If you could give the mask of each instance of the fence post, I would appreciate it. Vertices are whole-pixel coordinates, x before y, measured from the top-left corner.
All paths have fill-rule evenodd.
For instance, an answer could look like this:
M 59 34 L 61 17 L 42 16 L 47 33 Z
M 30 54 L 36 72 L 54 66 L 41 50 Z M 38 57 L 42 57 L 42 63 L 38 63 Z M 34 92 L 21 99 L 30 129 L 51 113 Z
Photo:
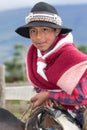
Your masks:
M 4 65 L 0 65 L 0 107 L 3 107 L 4 109 L 5 105 L 5 97 L 4 93 L 5 83 L 5 66 Z

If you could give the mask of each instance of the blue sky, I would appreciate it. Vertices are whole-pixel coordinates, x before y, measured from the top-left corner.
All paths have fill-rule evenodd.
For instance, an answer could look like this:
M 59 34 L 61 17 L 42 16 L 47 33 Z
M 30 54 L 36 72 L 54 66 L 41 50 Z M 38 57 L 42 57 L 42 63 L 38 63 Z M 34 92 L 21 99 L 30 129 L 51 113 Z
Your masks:
M 27 7 L 32 6 L 36 3 L 40 1 L 48 2 L 49 3 L 54 5 L 59 4 L 59 5 L 63 4 L 61 5 L 66 4 L 85 4 L 86 3 L 87 5 L 87 0 L 0 0 L 0 11 L 14 8 L 26 7 L 29 6 Z

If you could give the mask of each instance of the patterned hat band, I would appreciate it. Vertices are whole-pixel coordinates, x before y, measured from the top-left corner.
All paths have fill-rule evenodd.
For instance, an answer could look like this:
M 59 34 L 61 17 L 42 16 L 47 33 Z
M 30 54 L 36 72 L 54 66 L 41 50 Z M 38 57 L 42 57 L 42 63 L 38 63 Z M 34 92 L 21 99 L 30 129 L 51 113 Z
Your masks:
M 25 20 L 26 21 L 26 25 L 27 24 L 34 21 L 44 21 L 53 23 L 61 26 L 63 22 L 62 23 L 61 17 L 58 16 L 58 15 L 51 13 L 46 12 L 40 13 L 42 12 L 38 13 L 31 13 L 27 16 Z

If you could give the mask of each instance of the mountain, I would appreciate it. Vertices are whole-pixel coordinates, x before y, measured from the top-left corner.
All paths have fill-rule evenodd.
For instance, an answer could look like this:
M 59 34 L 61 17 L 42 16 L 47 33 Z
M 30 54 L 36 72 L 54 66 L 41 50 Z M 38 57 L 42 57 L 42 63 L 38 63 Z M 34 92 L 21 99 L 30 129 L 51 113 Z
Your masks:
M 0 13 L 0 63 L 2 63 L 7 59 L 12 56 L 13 52 L 14 43 L 15 44 L 22 44 L 28 46 L 30 45 L 30 40 L 22 37 L 15 33 L 15 29 L 20 26 L 24 24 L 25 24 L 25 18 L 28 14 L 30 10 L 30 8 L 26 7 L 27 8 L 22 8 L 18 9 L 2 11 Z M 57 6 L 56 4 L 56 9 L 57 9 L 59 14 L 62 18 L 64 26 L 68 27 L 73 29 L 72 35 L 73 33 L 74 39 L 74 43 L 77 44 L 81 45 L 82 44 L 87 44 L 87 28 L 86 30 L 87 24 L 87 18 L 86 14 L 87 10 L 87 5 L 86 5 L 80 4 L 82 5 L 65 5 Z

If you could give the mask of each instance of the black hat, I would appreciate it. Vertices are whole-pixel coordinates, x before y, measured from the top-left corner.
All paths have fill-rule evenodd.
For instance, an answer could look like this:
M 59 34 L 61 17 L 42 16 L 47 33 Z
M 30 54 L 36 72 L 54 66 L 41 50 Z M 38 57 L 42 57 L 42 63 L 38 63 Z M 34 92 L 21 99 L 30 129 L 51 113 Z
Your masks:
M 29 33 L 29 28 L 34 27 L 40 27 L 45 26 L 53 28 L 61 28 L 62 30 L 61 29 L 61 34 L 63 34 L 68 33 L 72 31 L 73 30 L 62 26 L 62 22 L 61 18 L 58 13 L 56 9 L 51 5 L 47 3 L 43 2 L 38 2 L 40 3 L 35 4 L 33 8 L 32 8 L 30 13 L 29 14 L 26 18 L 26 25 L 18 27 L 15 31 L 20 35 L 27 38 L 30 38 Z

